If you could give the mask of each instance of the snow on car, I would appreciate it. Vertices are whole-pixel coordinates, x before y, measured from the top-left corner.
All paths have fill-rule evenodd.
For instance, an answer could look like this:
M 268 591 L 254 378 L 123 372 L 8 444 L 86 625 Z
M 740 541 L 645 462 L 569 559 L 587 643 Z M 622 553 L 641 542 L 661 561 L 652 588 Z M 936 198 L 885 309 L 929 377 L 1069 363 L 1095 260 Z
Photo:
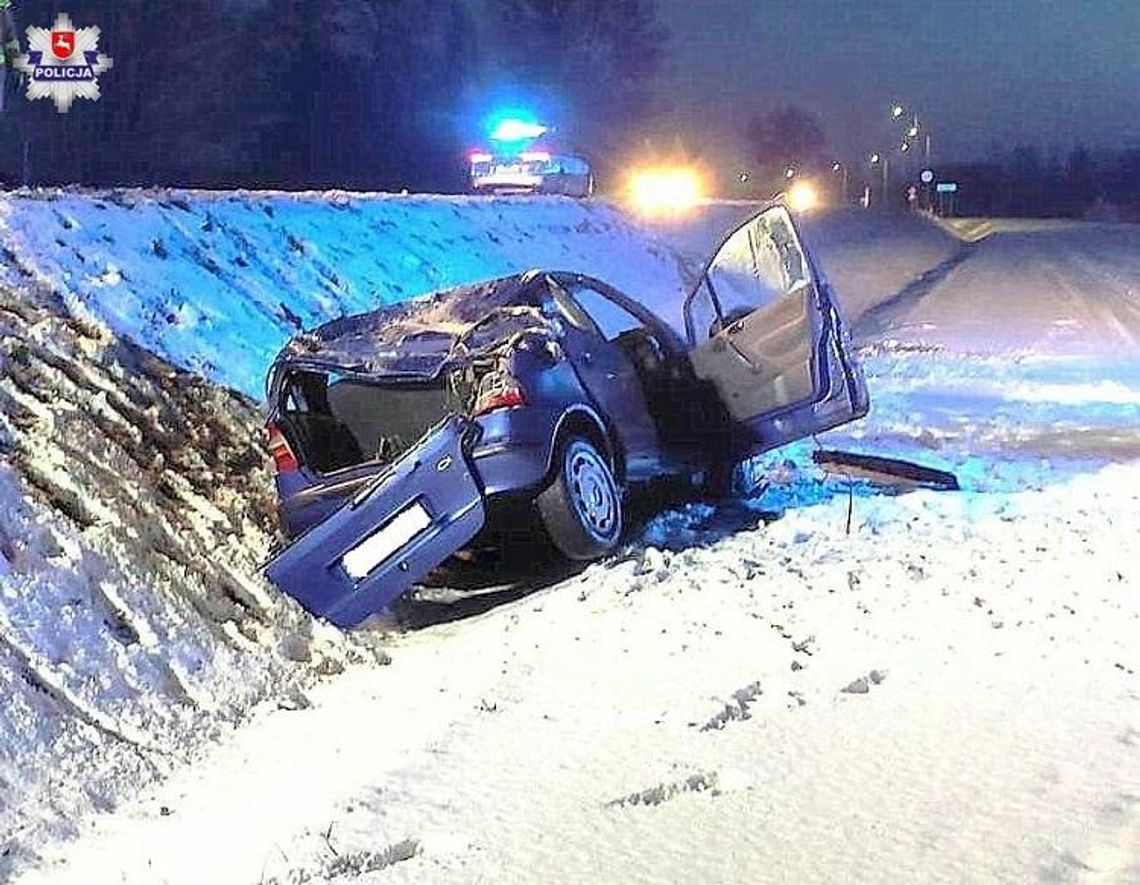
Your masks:
M 436 566 L 474 541 L 508 502 L 533 501 L 552 543 L 570 559 L 593 560 L 611 551 L 622 537 L 624 490 L 661 477 L 709 478 L 736 461 L 864 416 L 869 404 L 862 373 L 845 346 L 846 336 L 833 293 L 806 249 L 786 208 L 773 204 L 727 235 L 683 301 L 684 337 L 628 295 L 584 274 L 537 270 L 467 286 L 327 324 L 288 343 L 270 369 L 268 427 L 284 526 L 297 540 L 266 567 L 269 579 L 311 611 L 347 628 L 386 607 Z

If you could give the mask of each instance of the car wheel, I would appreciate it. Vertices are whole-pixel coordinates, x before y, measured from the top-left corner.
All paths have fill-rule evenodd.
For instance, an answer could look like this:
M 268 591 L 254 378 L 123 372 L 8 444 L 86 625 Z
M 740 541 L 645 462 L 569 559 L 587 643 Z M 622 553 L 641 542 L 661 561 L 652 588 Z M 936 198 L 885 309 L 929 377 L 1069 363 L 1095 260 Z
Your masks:
M 607 460 L 591 442 L 574 436 L 559 448 L 556 474 L 551 484 L 538 495 L 536 500 L 543 523 L 554 546 L 567 557 L 576 560 L 590 560 L 600 557 L 615 547 L 622 533 L 623 519 L 620 493 Z

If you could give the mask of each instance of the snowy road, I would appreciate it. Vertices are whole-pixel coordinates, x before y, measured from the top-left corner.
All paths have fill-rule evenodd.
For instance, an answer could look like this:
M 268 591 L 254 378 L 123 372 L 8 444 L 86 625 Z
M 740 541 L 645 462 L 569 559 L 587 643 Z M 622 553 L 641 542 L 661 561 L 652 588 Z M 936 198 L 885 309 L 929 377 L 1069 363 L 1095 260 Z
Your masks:
M 1039 354 L 1135 359 L 1140 352 L 1140 233 L 1130 227 L 1057 222 L 1042 230 L 999 230 L 977 243 L 965 245 L 958 261 L 950 260 L 934 287 L 916 286 L 912 297 L 872 317 L 864 316 L 858 330 L 867 334 L 884 330 L 898 337 L 942 345 L 959 352 L 1008 355 Z
M 1140 229 L 1079 225 L 995 233 L 908 290 L 882 289 L 882 308 L 868 303 L 857 321 L 875 405 L 867 421 L 824 441 L 911 457 L 959 471 L 964 492 L 884 497 L 813 470 L 804 444 L 770 458 L 775 482 L 765 497 L 718 513 L 698 504 L 658 517 L 626 552 L 558 584 L 461 620 L 424 627 L 394 638 L 389 667 L 356 669 L 311 693 L 302 709 L 268 712 L 199 764 L 92 826 L 21 881 L 240 883 L 363 882 L 793 882 L 1140 881 L 1140 687 L 1136 675 L 1140 600 L 1134 552 L 1140 501 Z M 756 524 L 772 509 L 786 514 L 768 526 Z M 865 274 L 876 245 L 858 258 Z

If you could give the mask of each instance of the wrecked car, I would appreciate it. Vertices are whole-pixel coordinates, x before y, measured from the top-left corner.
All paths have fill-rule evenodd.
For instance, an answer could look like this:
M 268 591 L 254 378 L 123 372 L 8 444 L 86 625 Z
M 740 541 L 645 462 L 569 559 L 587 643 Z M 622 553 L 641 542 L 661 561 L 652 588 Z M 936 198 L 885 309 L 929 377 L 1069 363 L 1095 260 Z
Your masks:
M 572 559 L 597 559 L 618 545 L 623 529 L 624 497 L 643 483 L 670 476 L 699 485 L 741 459 L 853 420 L 869 410 L 866 384 L 849 348 L 835 298 L 783 206 L 773 204 L 728 234 L 687 293 L 668 306 L 680 320 L 676 330 L 637 300 L 598 280 L 577 273 L 537 270 L 441 292 L 329 323 L 289 341 L 270 369 L 268 432 L 283 525 L 293 542 L 265 568 L 270 580 L 312 612 L 346 628 L 387 607 L 430 571 L 472 543 L 514 501 L 529 504 L 555 547 Z

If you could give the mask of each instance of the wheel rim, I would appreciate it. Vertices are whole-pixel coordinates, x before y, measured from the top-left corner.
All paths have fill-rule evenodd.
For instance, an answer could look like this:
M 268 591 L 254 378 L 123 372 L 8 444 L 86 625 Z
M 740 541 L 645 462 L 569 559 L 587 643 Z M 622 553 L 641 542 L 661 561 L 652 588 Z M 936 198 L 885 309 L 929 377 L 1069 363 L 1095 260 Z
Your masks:
M 567 483 L 572 503 L 583 527 L 595 539 L 602 542 L 612 542 L 618 529 L 619 511 L 617 491 L 608 467 L 600 456 L 593 448 L 581 443 L 575 443 L 567 450 L 566 461 Z

